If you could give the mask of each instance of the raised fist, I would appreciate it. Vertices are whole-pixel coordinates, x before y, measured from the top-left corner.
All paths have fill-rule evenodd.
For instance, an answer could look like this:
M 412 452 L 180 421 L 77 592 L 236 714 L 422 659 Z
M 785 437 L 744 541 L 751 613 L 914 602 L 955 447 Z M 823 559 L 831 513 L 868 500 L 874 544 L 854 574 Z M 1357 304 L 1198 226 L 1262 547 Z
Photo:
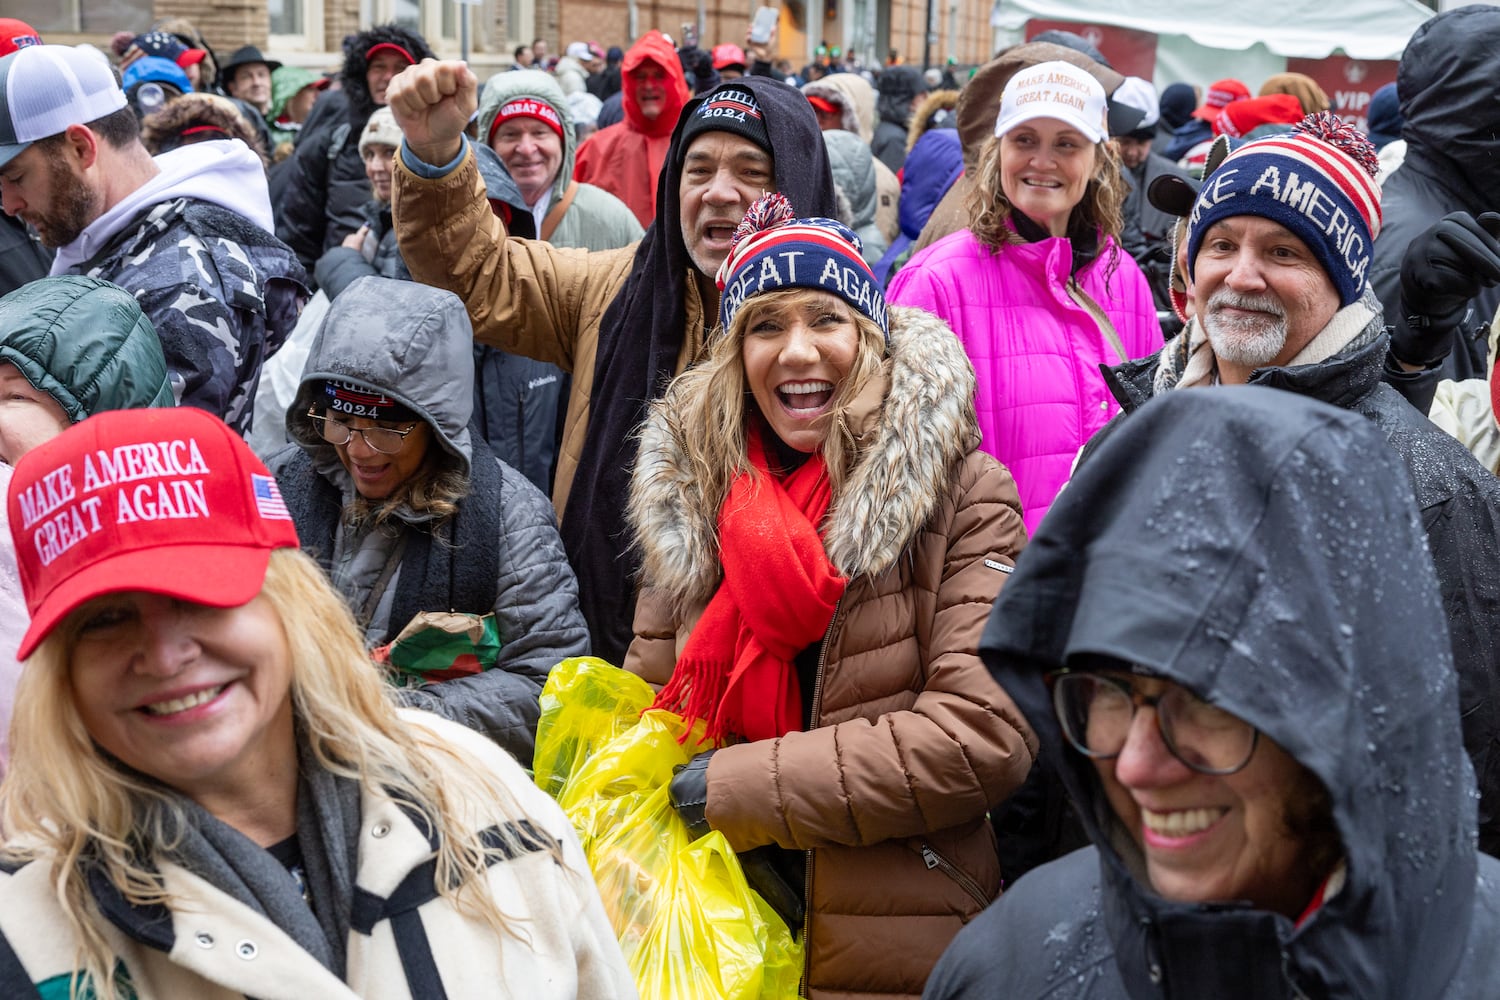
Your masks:
M 427 58 L 419 64 L 407 68 L 392 79 L 387 92 L 387 101 L 412 153 L 424 162 L 437 166 L 450 162 L 461 150 L 460 137 L 478 105 L 478 79 L 463 61 L 443 61 Z

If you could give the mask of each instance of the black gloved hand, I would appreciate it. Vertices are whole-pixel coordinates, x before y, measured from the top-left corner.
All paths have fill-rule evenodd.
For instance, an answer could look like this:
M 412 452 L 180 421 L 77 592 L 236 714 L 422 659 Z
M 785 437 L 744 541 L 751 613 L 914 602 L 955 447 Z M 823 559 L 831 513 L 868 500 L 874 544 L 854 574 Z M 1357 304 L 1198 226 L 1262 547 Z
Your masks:
M 793 885 L 775 864 L 777 854 L 782 849 L 769 845 L 738 854 L 747 880 L 751 886 L 783 919 L 794 932 L 800 932 L 805 913 L 801 889 Z M 714 750 L 695 755 L 687 764 L 677 767 L 668 786 L 669 801 L 685 823 L 693 840 L 712 831 L 705 814 L 707 795 L 707 769 Z
M 706 818 L 707 782 L 707 772 L 709 761 L 715 751 L 708 751 L 696 755 L 689 762 L 674 769 L 674 775 L 668 786 L 669 801 L 687 826 L 692 839 L 698 839 L 712 830 Z
M 805 910 L 802 887 L 793 884 L 776 863 L 778 854 L 785 853 L 783 849 L 774 845 L 768 845 L 737 854 L 748 882 L 754 891 L 774 909 L 795 935 L 800 933 L 804 922 Z
M 1400 275 L 1402 312 L 1393 328 L 1391 350 L 1396 359 L 1410 365 L 1431 366 L 1443 360 L 1452 349 L 1454 329 L 1464 320 L 1470 300 L 1483 289 L 1500 282 L 1500 213 L 1487 212 L 1476 219 L 1464 211 L 1451 213 L 1412 241 L 1403 257 Z

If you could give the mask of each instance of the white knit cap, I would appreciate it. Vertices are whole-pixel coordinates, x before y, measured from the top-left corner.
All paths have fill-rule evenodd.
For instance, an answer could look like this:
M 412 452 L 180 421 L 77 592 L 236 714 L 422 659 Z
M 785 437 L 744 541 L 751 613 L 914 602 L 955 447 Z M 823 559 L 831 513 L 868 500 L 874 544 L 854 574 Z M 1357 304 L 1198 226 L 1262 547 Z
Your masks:
M 403 138 L 403 134 L 395 119 L 393 112 L 387 107 L 379 107 L 371 115 L 359 138 L 358 149 L 362 156 L 368 146 L 376 144 L 399 147 Z

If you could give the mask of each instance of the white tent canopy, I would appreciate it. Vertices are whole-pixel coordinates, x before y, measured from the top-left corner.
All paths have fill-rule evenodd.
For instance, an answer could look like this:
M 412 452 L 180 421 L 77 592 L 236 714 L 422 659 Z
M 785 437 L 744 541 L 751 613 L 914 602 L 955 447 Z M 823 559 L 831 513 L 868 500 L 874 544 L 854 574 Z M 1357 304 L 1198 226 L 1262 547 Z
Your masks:
M 1243 51 L 1260 45 L 1271 55 L 1281 57 L 1324 58 L 1339 49 L 1355 60 L 1398 59 L 1413 31 L 1434 13 L 1416 0 L 1340 0 L 1336 3 L 1298 2 L 1270 6 L 1234 0 L 1112 0 L 997 0 L 991 21 L 993 27 L 1014 39 L 1030 18 L 1102 24 L 1156 33 L 1165 41 L 1171 36 L 1183 36 L 1200 46 L 1212 49 Z

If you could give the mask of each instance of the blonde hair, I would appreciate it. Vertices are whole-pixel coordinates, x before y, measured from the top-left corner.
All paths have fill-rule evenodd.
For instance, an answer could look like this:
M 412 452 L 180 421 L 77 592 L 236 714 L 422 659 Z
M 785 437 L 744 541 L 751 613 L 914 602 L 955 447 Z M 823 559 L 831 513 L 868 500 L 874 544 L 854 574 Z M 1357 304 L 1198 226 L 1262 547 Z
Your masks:
M 974 172 L 975 180 L 965 201 L 970 229 L 981 243 L 998 254 L 1006 246 L 1027 242 L 1007 224 L 1014 210 L 1003 190 L 1000 167 L 1002 136 L 990 136 L 982 146 Z M 1073 209 L 1069 219 L 1069 231 L 1080 225 L 1091 227 L 1118 241 L 1123 230 L 1123 205 L 1127 192 L 1121 171 L 1119 158 L 1110 142 L 1096 143 L 1094 169 L 1083 196 Z
M 281 619 L 292 664 L 291 696 L 297 724 L 318 763 L 333 774 L 358 781 L 364 788 L 411 802 L 427 816 L 439 843 L 434 888 L 463 912 L 488 924 L 497 935 L 515 931 L 485 887 L 488 862 L 517 848 L 513 833 L 498 847 L 487 847 L 459 818 L 477 802 L 509 819 L 521 818 L 520 808 L 505 786 L 429 732 L 398 717 L 390 688 L 369 660 L 349 610 L 313 560 L 296 549 L 273 550 L 260 594 Z M 2 854 L 13 863 L 50 860 L 53 884 L 79 945 L 81 968 L 73 977 L 71 996 L 118 1000 L 114 955 L 87 885 L 86 864 L 96 864 L 135 906 L 170 903 L 157 874 L 144 865 L 139 846 L 170 848 L 186 817 L 174 796 L 115 766 L 93 743 L 74 704 L 69 665 L 78 632 L 77 622 L 65 619 L 26 662 L 16 694 L 10 770 L 0 788 L 0 823 L 9 841 Z
M 727 332 L 721 329 L 712 334 L 706 359 L 676 378 L 662 398 L 652 404 L 652 411 L 666 421 L 675 440 L 680 441 L 691 477 L 709 510 L 719 511 L 736 475 L 750 471 L 746 448 L 746 425 L 755 410 L 745 372 L 742 347 L 745 331 L 769 313 L 832 299 L 844 309 L 858 330 L 858 346 L 852 367 L 837 387 L 828 412 L 829 428 L 821 448 L 835 500 L 857 457 L 858 442 L 849 421 L 849 406 L 884 367 L 886 352 L 885 334 L 875 322 L 831 294 L 802 287 L 761 294 L 746 301 L 736 314 Z

